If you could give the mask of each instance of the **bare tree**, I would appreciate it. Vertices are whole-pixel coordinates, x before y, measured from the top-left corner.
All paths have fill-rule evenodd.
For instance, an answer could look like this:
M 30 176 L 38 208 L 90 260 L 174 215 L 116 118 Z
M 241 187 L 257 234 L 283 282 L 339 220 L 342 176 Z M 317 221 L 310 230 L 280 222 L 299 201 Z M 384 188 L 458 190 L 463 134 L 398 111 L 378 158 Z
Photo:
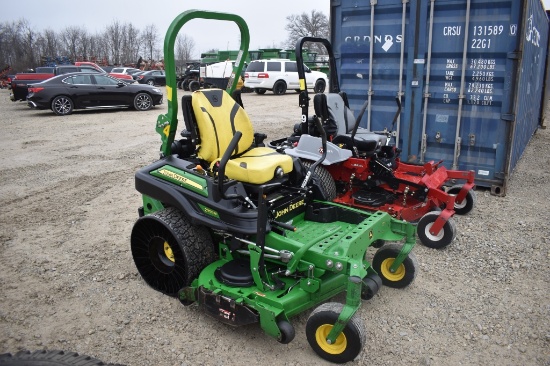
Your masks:
M 136 62 L 139 56 L 139 50 L 141 45 L 140 36 L 140 31 L 136 28 L 130 23 L 128 23 L 125 28 L 125 35 L 123 45 L 123 54 L 122 56 L 124 63 L 132 63 Z
M 157 49 L 157 45 L 159 37 L 157 28 L 156 28 L 155 24 L 151 24 L 146 27 L 142 34 L 142 38 L 145 49 L 146 56 L 150 60 L 154 60 L 154 56 L 156 55 Z
M 80 54 L 79 54 L 82 50 L 82 38 L 87 32 L 82 28 L 74 26 L 70 26 L 61 31 L 61 40 L 65 51 L 69 57 L 73 62 L 79 59 Z
M 112 56 L 112 62 L 116 65 L 120 65 L 120 53 L 122 49 L 123 27 L 118 20 L 114 20 L 105 30 L 104 35 L 108 41 L 109 46 L 110 48 L 110 52 Z
M 184 34 L 177 35 L 175 49 L 176 67 L 185 68 L 185 63 L 192 59 L 192 55 L 195 47 L 195 43 L 193 39 L 188 36 Z
M 328 17 L 321 12 L 312 9 L 310 14 L 306 13 L 305 12 L 299 15 L 291 15 L 286 17 L 287 21 L 286 30 L 290 33 L 286 42 L 286 46 L 291 49 L 294 49 L 297 41 L 301 38 L 307 36 L 311 37 L 330 38 L 330 29 Z M 306 43 L 304 46 L 309 47 L 310 50 L 319 54 L 326 54 L 326 50 L 322 45 L 316 44 L 312 44 L 310 45 Z

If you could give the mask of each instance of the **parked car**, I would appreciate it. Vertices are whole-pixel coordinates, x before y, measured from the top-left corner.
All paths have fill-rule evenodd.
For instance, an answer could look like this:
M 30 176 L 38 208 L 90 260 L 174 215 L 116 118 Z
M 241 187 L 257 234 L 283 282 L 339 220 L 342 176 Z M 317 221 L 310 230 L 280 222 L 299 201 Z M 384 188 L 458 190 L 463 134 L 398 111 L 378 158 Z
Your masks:
M 270 59 L 268 60 L 259 60 L 251 61 L 246 69 L 244 86 L 253 89 L 258 94 L 263 94 L 268 90 L 272 90 L 274 94 L 279 95 L 285 94 L 288 88 L 298 91 L 300 88 L 296 62 L 286 59 Z M 313 71 L 304 65 L 306 76 L 306 85 L 308 89 L 312 89 L 317 93 L 321 93 L 325 90 L 328 80 L 326 74 L 318 71 Z
M 160 89 L 149 85 L 133 84 L 128 84 L 116 78 L 106 74 L 77 72 L 57 76 L 42 82 L 30 85 L 27 102 L 30 107 L 38 109 L 50 109 L 58 115 L 69 115 L 76 109 L 122 107 L 131 107 L 140 111 L 145 111 L 163 102 L 163 95 Z
M 141 70 L 136 68 L 128 67 L 115 67 L 110 71 L 114 73 L 119 73 L 123 74 L 132 75 L 138 72 L 143 71 Z
M 149 70 L 138 74 L 134 74 L 134 80 L 141 84 L 158 85 L 162 85 L 162 86 L 166 85 L 166 78 L 164 70 Z

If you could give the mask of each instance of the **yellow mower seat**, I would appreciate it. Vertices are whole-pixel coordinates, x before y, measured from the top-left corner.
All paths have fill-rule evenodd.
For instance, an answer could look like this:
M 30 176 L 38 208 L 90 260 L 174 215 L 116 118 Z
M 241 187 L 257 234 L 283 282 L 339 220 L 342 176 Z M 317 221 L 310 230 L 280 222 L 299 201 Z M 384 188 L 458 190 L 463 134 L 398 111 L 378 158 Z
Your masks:
M 192 95 L 192 106 L 199 133 L 200 143 L 197 154 L 199 158 L 211 164 L 211 167 L 221 159 L 236 131 L 240 131 L 242 136 L 225 169 L 225 174 L 228 178 L 247 183 L 258 184 L 266 183 L 274 178 L 277 168 L 281 168 L 285 174 L 291 172 L 293 167 L 292 157 L 281 154 L 270 148 L 264 147 L 257 147 L 251 148 L 254 138 L 254 133 L 252 125 L 248 116 L 244 109 L 223 90 L 219 89 L 195 91 Z

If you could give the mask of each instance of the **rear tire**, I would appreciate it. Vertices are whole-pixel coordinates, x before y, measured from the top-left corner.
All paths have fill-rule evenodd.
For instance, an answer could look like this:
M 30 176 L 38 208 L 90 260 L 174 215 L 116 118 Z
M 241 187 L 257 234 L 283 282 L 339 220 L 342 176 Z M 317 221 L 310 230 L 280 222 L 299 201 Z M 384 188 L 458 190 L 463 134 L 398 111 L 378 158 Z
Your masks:
M 322 190 L 323 190 L 325 195 L 324 200 L 329 201 L 333 201 L 336 197 L 336 186 L 335 182 L 333 178 L 330 174 L 322 165 L 318 165 L 313 173 L 313 174 L 318 180 Z M 313 163 L 314 162 L 302 160 L 302 164 L 306 170 L 309 170 Z M 311 177 L 310 180 L 311 183 Z
M 52 111 L 57 115 L 67 115 L 71 114 L 74 108 L 74 105 L 72 101 L 69 97 L 65 96 L 58 96 L 53 99 L 51 106 Z
M 213 242 L 209 232 L 204 226 L 193 226 L 180 211 L 174 208 L 168 208 L 142 217 L 135 222 L 131 235 L 131 251 L 136 266 L 140 274 L 147 284 L 156 290 L 170 296 L 176 296 L 181 288 L 189 286 L 205 267 L 215 260 L 215 252 Z
M 287 86 L 285 82 L 281 80 L 279 80 L 275 82 L 275 83 L 272 90 L 274 95 L 282 95 L 286 93 Z
M 136 110 L 141 111 L 145 111 L 150 110 L 153 106 L 153 102 L 152 97 L 148 94 L 143 92 L 137 94 L 134 99 L 134 103 L 133 105 Z

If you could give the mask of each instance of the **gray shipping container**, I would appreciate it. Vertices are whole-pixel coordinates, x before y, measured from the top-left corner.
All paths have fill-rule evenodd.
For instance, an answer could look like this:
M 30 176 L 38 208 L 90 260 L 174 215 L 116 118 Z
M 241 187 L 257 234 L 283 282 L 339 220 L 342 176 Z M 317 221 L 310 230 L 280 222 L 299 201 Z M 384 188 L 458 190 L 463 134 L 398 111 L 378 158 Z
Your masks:
M 366 99 L 370 100 L 369 107 L 360 124 L 374 131 L 389 128 L 396 109 L 395 97 L 400 98 L 403 110 L 395 128 L 396 143 L 402 150 L 402 159 L 419 162 L 442 160 L 446 168 L 476 171 L 476 185 L 491 188 L 492 194 L 505 195 L 507 182 L 531 137 L 541 123 L 548 42 L 548 18 L 540 0 L 410 0 L 331 0 L 332 45 L 334 50 L 341 89 L 347 93 L 352 109 L 358 111 Z

